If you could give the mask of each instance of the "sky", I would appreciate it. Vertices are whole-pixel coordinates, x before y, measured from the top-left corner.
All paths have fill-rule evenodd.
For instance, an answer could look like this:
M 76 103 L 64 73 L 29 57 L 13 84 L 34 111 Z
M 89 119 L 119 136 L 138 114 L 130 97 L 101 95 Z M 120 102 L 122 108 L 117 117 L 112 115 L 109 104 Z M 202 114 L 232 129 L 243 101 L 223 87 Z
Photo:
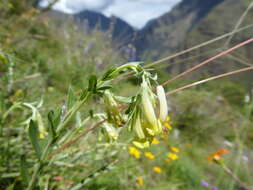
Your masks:
M 118 17 L 124 20 L 136 28 L 141 28 L 150 20 L 156 18 L 169 11 L 176 4 L 182 0 L 60 0 L 54 5 L 53 9 L 61 11 L 66 13 L 73 14 L 79 12 L 83 10 L 87 10 L 96 11 L 102 13 L 108 17 L 113 15 Z M 47 5 L 48 0 L 41 0 L 39 5 L 43 7 Z

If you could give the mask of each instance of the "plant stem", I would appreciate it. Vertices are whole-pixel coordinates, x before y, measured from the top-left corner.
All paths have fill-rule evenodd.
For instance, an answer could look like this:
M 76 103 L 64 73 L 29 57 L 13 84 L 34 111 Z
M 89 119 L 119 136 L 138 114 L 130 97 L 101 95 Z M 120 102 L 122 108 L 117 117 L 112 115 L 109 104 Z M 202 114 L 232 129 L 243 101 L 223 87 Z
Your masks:
M 229 49 L 222 52 L 217 55 L 210 58 L 197 65 L 196 65 L 185 71 L 177 75 L 171 79 L 168 80 L 163 83 L 162 86 L 164 86 L 170 83 L 175 80 L 180 78 L 190 73 L 207 64 L 223 56 L 232 52 L 237 49 L 253 42 L 253 38 L 251 38 Z
M 36 164 L 34 170 L 31 180 L 28 186 L 27 190 L 33 190 L 34 188 L 37 177 L 39 174 L 40 169 L 42 165 L 42 163 L 40 162 Z
M 250 188 L 241 181 L 225 164 L 222 164 L 222 167 L 226 173 L 238 183 L 241 187 L 242 188 L 245 190 L 253 190 Z
M 253 70 L 253 65 L 252 67 L 248 67 L 241 69 L 226 73 L 212 77 L 202 80 L 198 81 L 188 85 L 175 89 L 166 93 L 166 95 L 170 95 L 185 89 L 193 87 L 203 83 L 207 83 L 206 82 L 221 78 L 232 75 L 243 72 L 251 70 Z
M 36 182 L 37 178 L 39 175 L 40 170 L 43 168 L 43 164 L 47 157 L 51 146 L 54 144 L 54 139 L 50 140 L 49 141 L 43 152 L 38 164 L 35 165 L 33 173 L 32 178 L 28 186 L 27 190 L 33 190 L 34 187 Z M 69 122 L 77 111 L 79 110 L 86 101 L 90 95 L 90 93 L 88 93 L 85 98 L 81 101 L 76 103 L 76 104 L 66 115 L 65 119 L 62 124 L 59 125 L 58 128 L 57 132 L 59 133 Z

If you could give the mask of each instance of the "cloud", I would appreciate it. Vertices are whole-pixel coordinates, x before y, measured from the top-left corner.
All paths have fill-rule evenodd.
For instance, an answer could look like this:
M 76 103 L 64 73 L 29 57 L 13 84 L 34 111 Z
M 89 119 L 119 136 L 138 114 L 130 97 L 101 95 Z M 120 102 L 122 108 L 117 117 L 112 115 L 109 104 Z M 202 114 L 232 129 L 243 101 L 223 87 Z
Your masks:
M 181 0 L 123 0 L 125 1 L 120 0 L 116 0 L 114 4 L 113 4 L 103 11 L 104 14 L 108 16 L 113 15 L 117 16 L 123 19 L 132 25 L 138 28 L 140 28 L 144 26 L 149 20 L 156 18 L 169 11 L 174 5 L 180 1 Z
M 53 9 L 65 12 L 71 14 L 79 12 L 83 10 L 89 10 L 101 12 L 109 6 L 113 4 L 114 0 L 59 0 L 53 7 Z M 39 4 L 39 6 L 44 7 L 48 5 L 48 1 L 51 2 L 48 0 L 41 0 Z
M 61 0 L 55 4 L 53 8 L 71 14 L 79 12 L 83 10 L 90 10 L 100 12 L 108 16 L 114 15 L 121 18 L 126 21 L 133 26 L 137 28 L 141 28 L 150 20 L 158 17 L 167 12 L 176 4 L 182 0 Z M 48 0 L 40 0 L 40 6 L 46 6 Z

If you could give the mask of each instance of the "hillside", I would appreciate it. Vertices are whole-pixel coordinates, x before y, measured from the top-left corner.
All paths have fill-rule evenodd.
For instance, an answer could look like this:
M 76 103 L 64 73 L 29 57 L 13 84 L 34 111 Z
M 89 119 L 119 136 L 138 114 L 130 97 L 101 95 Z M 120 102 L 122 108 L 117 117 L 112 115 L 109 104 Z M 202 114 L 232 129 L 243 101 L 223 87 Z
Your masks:
M 45 15 L 49 19 L 55 20 L 59 23 L 63 24 L 67 21 L 65 20 L 69 20 L 73 19 L 74 23 L 78 25 L 80 30 L 96 30 L 94 29 L 101 31 L 105 33 L 110 37 L 111 35 L 112 40 L 116 43 L 121 45 L 126 45 L 132 41 L 133 40 L 135 31 L 133 27 L 132 27 L 127 23 L 121 19 L 115 16 L 107 17 L 100 13 L 92 11 L 86 10 L 83 11 L 72 15 L 63 13 L 58 11 L 50 10 L 52 11 L 48 11 Z
M 237 0 L 207 0 L 209 1 L 194 0 L 190 1 L 184 0 L 176 6 L 171 11 L 157 19 L 151 21 L 139 32 L 138 39 L 136 42 L 137 47 L 143 55 L 147 54 L 153 58 L 157 58 L 179 50 L 199 43 L 223 34 L 227 32 L 232 31 L 238 19 L 246 9 L 250 2 L 249 0 L 235 1 Z M 249 24 L 253 14 L 251 10 L 246 20 L 245 18 L 244 24 Z M 252 35 L 252 30 L 247 32 Z

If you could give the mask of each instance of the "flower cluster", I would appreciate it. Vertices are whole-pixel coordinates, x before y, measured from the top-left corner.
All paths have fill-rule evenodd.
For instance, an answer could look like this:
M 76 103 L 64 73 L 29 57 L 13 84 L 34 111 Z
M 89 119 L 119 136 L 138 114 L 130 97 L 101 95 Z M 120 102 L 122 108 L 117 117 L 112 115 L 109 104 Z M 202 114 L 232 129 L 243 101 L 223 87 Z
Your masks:
M 157 86 L 156 91 L 157 91 L 156 95 L 152 90 L 149 80 L 144 78 L 141 85 L 141 90 L 136 103 L 131 119 L 129 123 L 131 128 L 135 133 L 135 137 L 133 143 L 136 147 L 141 148 L 148 148 L 153 141 L 155 136 L 161 133 L 163 129 L 163 125 L 167 120 L 167 116 L 168 110 L 166 98 L 164 90 L 162 86 Z

